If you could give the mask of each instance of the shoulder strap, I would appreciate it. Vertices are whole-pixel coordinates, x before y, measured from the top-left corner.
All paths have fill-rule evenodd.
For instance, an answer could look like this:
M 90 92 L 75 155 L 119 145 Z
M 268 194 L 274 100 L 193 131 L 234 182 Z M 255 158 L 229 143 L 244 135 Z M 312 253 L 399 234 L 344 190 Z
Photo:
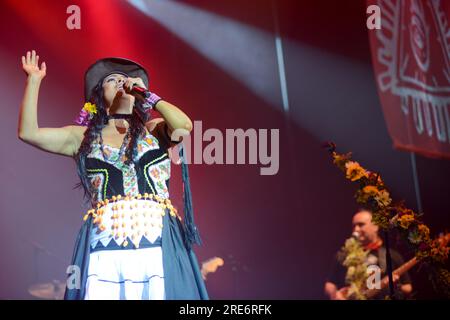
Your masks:
M 381 267 L 382 273 L 385 273 L 387 269 L 386 258 L 386 251 L 385 247 L 380 247 L 378 251 L 378 262 L 380 269 Z

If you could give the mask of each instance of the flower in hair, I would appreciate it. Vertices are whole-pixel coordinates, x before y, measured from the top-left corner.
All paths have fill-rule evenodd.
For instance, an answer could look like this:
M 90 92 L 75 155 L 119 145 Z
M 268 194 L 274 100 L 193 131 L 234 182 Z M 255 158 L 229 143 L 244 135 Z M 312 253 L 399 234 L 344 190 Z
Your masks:
M 86 126 L 90 123 L 89 122 L 97 112 L 97 109 L 95 104 L 88 102 L 86 102 L 80 112 L 80 113 L 76 119 L 75 118 L 75 123 L 79 124 L 80 125 Z

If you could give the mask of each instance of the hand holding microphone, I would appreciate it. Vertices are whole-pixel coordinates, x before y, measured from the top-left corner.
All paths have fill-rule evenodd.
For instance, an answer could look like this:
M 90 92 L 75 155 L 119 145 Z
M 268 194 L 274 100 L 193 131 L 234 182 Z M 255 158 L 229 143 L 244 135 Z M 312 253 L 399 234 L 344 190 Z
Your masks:
M 125 92 L 132 95 L 141 100 L 145 100 L 150 93 L 146 87 L 142 79 L 138 77 L 136 78 L 128 78 L 126 79 L 124 85 L 123 83 L 123 88 Z
M 125 92 L 134 96 L 142 102 L 141 104 L 137 104 L 138 107 L 142 109 L 142 111 L 147 112 L 154 108 L 161 99 L 159 96 L 151 92 L 146 88 L 144 83 L 141 78 L 137 77 L 138 78 L 127 78 L 123 86 Z

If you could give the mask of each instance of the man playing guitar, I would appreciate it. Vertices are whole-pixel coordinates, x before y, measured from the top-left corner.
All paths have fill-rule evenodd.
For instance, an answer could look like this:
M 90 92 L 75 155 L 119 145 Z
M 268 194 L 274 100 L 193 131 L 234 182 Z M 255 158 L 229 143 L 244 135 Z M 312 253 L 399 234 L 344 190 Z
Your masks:
M 386 277 L 386 251 L 382 240 L 378 234 L 378 226 L 372 223 L 372 213 L 365 209 L 360 209 L 353 217 L 352 221 L 354 234 L 365 249 L 370 251 L 367 258 L 368 265 L 376 265 L 380 267 L 381 271 L 381 278 Z M 347 296 L 348 285 L 344 282 L 347 270 L 342 264 L 342 259 L 337 255 L 334 262 L 333 267 L 324 287 L 324 292 L 329 299 L 336 300 L 346 300 L 350 297 Z M 409 274 L 405 272 L 400 276 L 394 272 L 393 277 L 394 281 L 401 296 L 406 297 L 413 292 Z M 403 265 L 404 261 L 401 255 L 397 251 L 390 249 L 393 271 Z M 385 288 L 367 297 L 369 299 L 383 299 L 389 292 L 388 287 L 383 287 Z

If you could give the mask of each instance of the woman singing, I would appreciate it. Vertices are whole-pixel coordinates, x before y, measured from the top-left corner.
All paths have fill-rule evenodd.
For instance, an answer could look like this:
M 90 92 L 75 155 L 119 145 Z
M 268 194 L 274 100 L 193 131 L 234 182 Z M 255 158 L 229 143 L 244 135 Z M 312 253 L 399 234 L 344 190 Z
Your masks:
M 76 121 L 77 125 L 70 125 L 59 128 L 40 128 L 37 119 L 37 108 L 39 87 L 46 74 L 45 61 L 39 67 L 39 58 L 34 50 L 22 58 L 22 66 L 28 77 L 19 119 L 18 135 L 21 140 L 47 152 L 72 157 L 76 162 L 80 183 L 89 206 L 77 238 L 64 299 L 209 299 L 205 287 L 192 246 L 200 240 L 193 218 L 187 167 L 181 151 L 185 207 L 184 224 L 169 198 L 170 161 L 168 150 L 180 142 L 171 139 L 173 131 L 189 133 L 192 129 L 192 123 L 188 116 L 178 108 L 148 90 L 148 76 L 146 70 L 135 62 L 121 58 L 104 58 L 91 65 L 85 73 L 85 104 Z M 160 113 L 163 118 L 149 119 L 152 108 Z

